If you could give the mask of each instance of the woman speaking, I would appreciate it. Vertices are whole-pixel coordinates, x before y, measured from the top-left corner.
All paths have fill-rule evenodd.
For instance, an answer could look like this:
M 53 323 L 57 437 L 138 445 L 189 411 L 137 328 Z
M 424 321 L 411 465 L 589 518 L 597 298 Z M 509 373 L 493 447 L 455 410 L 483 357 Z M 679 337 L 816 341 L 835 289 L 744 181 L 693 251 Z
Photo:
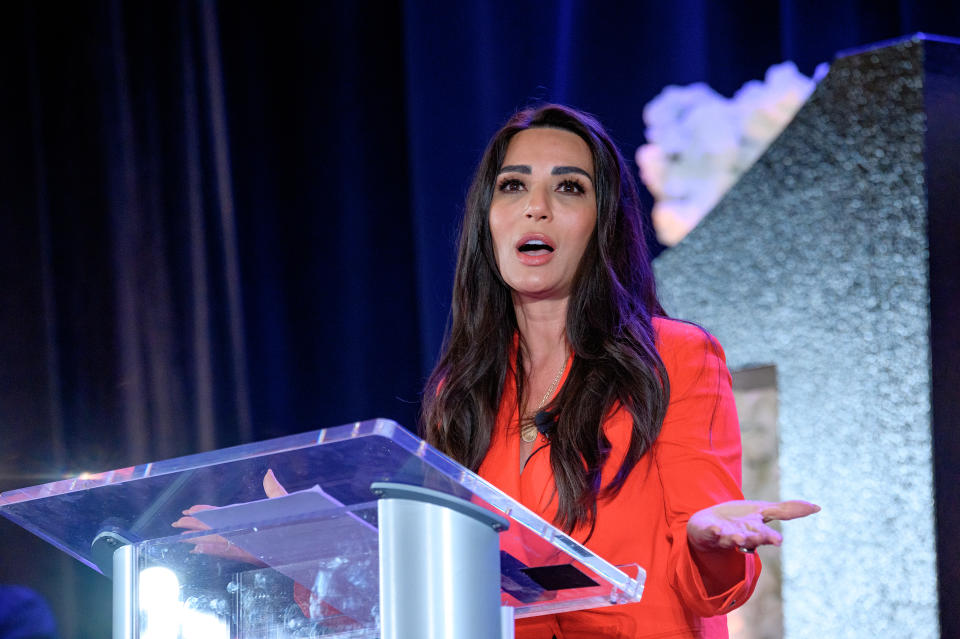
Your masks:
M 775 503 L 744 501 L 740 489 L 741 437 L 722 347 L 699 326 L 668 318 L 658 300 L 645 242 L 635 182 L 613 142 L 594 118 L 566 107 L 548 104 L 519 112 L 489 142 L 470 188 L 460 236 L 449 333 L 425 392 L 421 426 L 426 441 L 471 469 L 614 564 L 638 563 L 648 571 L 640 603 L 518 620 L 517 638 L 727 637 L 725 614 L 744 603 L 754 588 L 761 567 L 753 549 L 762 544 L 780 544 L 781 538 L 766 522 L 810 515 L 819 508 L 801 501 Z

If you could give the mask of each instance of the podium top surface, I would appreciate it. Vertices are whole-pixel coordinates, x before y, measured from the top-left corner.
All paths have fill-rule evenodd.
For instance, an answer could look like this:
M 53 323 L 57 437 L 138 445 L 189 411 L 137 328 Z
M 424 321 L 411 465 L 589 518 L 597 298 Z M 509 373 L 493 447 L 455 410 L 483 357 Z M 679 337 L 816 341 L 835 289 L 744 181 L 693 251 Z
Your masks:
M 352 520 L 366 518 L 375 526 L 377 496 L 369 488 L 374 482 L 391 482 L 428 488 L 459 497 L 507 517 L 511 527 L 501 535 L 501 552 L 530 566 L 575 564 L 613 586 L 621 600 L 637 600 L 642 592 L 643 570 L 634 579 L 598 556 L 477 475 L 453 461 L 393 421 L 376 419 L 214 451 L 100 473 L 0 493 L 0 513 L 99 572 L 105 561 L 94 549 L 94 541 L 105 536 L 131 543 L 187 539 L 172 523 L 181 517 L 184 510 L 198 504 L 222 507 L 264 500 L 262 480 L 269 469 L 289 492 L 318 490 L 329 504 L 322 516 L 328 519 L 337 508 Z M 246 508 L 260 520 L 220 518 L 211 531 L 229 535 L 241 530 L 301 524 L 308 515 L 283 510 L 279 508 Z

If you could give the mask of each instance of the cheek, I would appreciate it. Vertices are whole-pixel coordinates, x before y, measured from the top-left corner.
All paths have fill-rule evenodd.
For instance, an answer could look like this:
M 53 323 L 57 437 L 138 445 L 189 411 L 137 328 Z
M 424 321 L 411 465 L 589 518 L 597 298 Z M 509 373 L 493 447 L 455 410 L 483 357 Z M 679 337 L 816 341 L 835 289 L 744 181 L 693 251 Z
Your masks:
M 577 230 L 576 234 L 579 239 L 580 237 L 579 248 L 581 257 L 589 244 L 596 231 L 596 213 L 585 217 L 582 224 Z
M 499 264 L 499 259 L 501 252 L 508 241 L 508 230 L 503 222 L 502 216 L 498 216 L 495 211 L 491 211 L 488 221 L 488 225 L 495 256 L 496 256 Z

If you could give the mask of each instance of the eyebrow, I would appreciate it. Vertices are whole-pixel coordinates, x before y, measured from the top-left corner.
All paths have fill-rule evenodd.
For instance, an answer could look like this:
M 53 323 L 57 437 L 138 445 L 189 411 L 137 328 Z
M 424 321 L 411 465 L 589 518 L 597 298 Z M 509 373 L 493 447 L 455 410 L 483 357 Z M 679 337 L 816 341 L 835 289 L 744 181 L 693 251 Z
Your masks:
M 556 166 L 551 170 L 551 175 L 561 175 L 573 173 L 583 175 L 593 183 L 593 177 L 584 170 L 575 166 Z M 499 170 L 498 174 L 505 173 L 518 173 L 526 175 L 532 174 L 532 168 L 528 165 L 505 165 Z
M 551 174 L 554 175 L 560 175 L 572 173 L 581 174 L 593 182 L 592 176 L 584 170 L 575 166 L 557 166 L 552 169 Z
M 532 174 L 532 170 L 530 166 L 526 165 L 507 165 L 500 168 L 498 174 L 503 173 L 512 172 L 524 174 L 528 175 Z

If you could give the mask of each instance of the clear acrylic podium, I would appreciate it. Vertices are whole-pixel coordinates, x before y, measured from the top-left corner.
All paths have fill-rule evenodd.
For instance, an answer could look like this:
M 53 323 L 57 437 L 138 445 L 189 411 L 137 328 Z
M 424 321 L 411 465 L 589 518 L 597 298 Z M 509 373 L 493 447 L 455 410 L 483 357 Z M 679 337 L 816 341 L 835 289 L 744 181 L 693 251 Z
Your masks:
M 0 495 L 1 514 L 114 580 L 114 639 L 271 639 L 337 637 L 393 639 L 455 637 L 459 639 L 511 637 L 515 618 L 639 601 L 645 572 L 636 566 L 618 568 L 605 561 L 473 473 L 460 466 L 390 420 L 378 419 L 7 492 Z M 197 503 L 218 507 L 195 514 L 210 530 L 185 532 L 170 525 Z M 271 468 L 289 495 L 266 500 L 261 481 Z

